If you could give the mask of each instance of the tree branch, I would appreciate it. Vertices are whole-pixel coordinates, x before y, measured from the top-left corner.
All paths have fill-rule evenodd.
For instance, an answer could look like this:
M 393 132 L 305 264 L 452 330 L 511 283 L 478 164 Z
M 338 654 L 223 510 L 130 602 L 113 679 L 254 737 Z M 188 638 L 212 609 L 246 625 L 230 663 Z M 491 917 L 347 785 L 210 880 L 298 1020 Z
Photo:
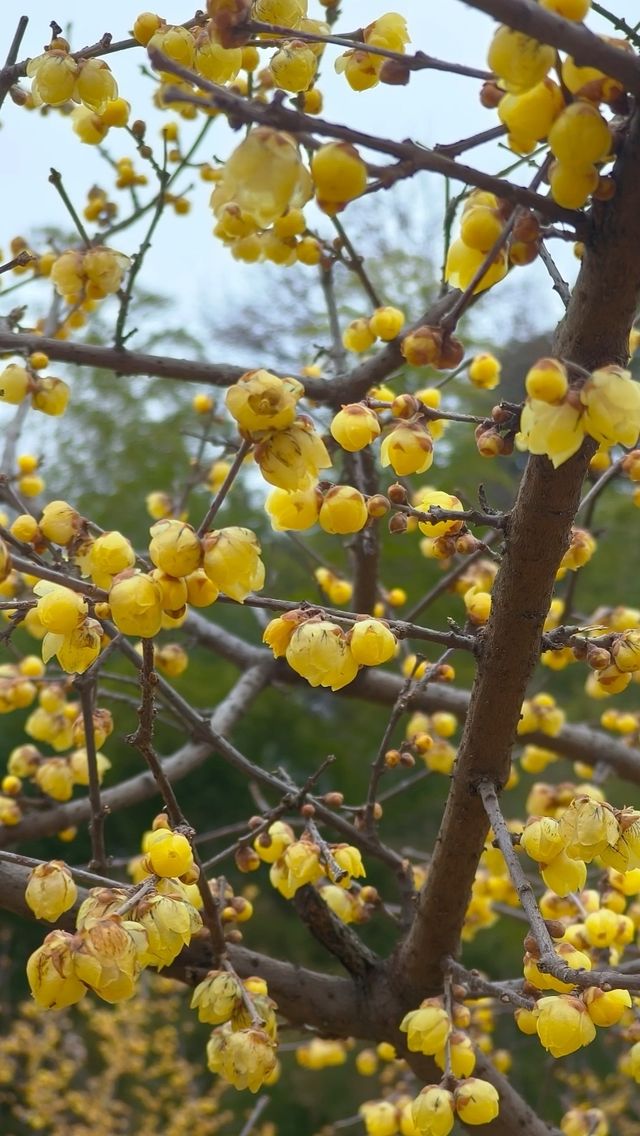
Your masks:
M 412 930 L 399 951 L 399 966 L 417 995 L 439 984 L 443 957 L 456 954 L 471 887 L 488 830 L 487 817 L 476 789 L 484 778 L 502 786 L 508 778 L 511 752 L 527 683 L 539 655 L 542 627 L 548 611 L 558 566 L 566 548 L 583 481 L 595 443 L 588 440 L 578 453 L 555 470 L 545 457 L 530 457 L 506 531 L 506 548 L 493 590 L 492 614 L 484 632 L 478 668 L 444 817 Z M 629 334 L 640 294 L 640 266 L 632 250 L 640 236 L 640 215 L 637 208 L 637 184 L 640 173 L 640 129 L 636 113 L 615 170 L 619 188 L 615 199 L 594 213 L 594 234 L 586 246 L 580 272 L 566 315 L 555 336 L 553 354 L 571 359 L 588 370 L 610 362 L 626 362 Z
M 468 6 L 486 13 L 502 23 L 539 41 L 553 46 L 571 55 L 578 65 L 598 68 L 608 76 L 618 79 L 634 94 L 640 93 L 640 62 L 637 55 L 620 50 L 592 32 L 580 22 L 567 20 L 543 8 L 532 0 L 463 0 Z

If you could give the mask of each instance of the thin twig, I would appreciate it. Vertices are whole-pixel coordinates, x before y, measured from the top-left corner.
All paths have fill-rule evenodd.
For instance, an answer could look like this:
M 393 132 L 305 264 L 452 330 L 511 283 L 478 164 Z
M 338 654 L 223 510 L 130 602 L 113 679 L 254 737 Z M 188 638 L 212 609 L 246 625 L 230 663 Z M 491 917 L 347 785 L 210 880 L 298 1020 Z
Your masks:
M 56 189 L 74 223 L 80 237 L 87 249 L 91 247 L 91 241 L 77 212 L 63 185 L 61 173 L 52 167 L 50 173 L 48 180 Z
M 95 686 L 95 681 L 87 680 L 84 675 L 75 679 L 75 687 L 79 691 L 84 732 L 84 741 L 87 758 L 89 785 L 89 794 L 91 805 L 91 818 L 89 822 L 89 831 L 91 839 L 92 855 L 89 865 L 91 871 L 103 871 L 108 863 L 106 851 L 104 825 L 108 810 L 102 803 L 93 717 Z
M 155 713 L 155 690 L 160 680 L 154 669 L 154 649 L 153 640 L 143 638 L 140 674 L 141 697 L 138 729 L 127 739 L 142 755 L 162 795 L 172 827 L 189 833 L 192 840 L 194 833 L 186 820 L 173 789 L 153 745 L 153 724 Z M 201 870 L 197 883 L 203 903 L 203 917 L 210 934 L 214 956 L 218 958 L 224 955 L 226 948 L 219 903 L 212 894 L 204 875 Z M 196 848 L 192 848 L 194 863 L 200 868 L 200 859 Z
M 253 443 L 244 438 L 237 451 L 233 461 L 225 478 L 217 493 L 214 497 L 197 531 L 199 536 L 203 536 L 210 528 L 211 523 L 224 501 L 244 462 L 246 456 L 252 448 Z
M 565 983 L 583 988 L 594 986 L 604 989 L 617 989 L 640 990 L 640 975 L 629 975 L 613 970 L 602 971 L 578 969 L 566 966 L 556 953 L 554 944 L 537 902 L 533 889 L 522 868 L 512 843 L 511 836 L 501 811 L 495 785 L 487 780 L 479 782 L 477 788 L 499 847 L 505 859 L 513 885 L 516 890 L 540 954 L 535 963 L 543 973 L 548 973 Z
M 29 17 L 24 15 L 19 18 L 17 27 L 4 64 L 3 70 L 0 74 L 0 108 L 1 108 L 8 92 L 14 81 L 10 76 L 16 62 L 17 56 L 29 22 Z
M 360 281 L 367 296 L 375 308 L 382 306 L 383 302 L 364 267 L 364 258 L 359 255 L 347 233 L 341 220 L 335 215 L 330 218 L 333 225 L 349 255 L 349 262 L 342 261 L 350 270 L 354 272 Z
M 539 247 L 539 255 L 541 260 L 545 266 L 553 282 L 553 289 L 559 296 L 566 310 L 569 304 L 571 293 L 568 285 L 560 273 L 556 264 L 543 241 L 541 241 Z
M 269 1096 L 265 1094 L 258 1098 L 238 1136 L 249 1136 L 263 1112 L 267 1106 L 270 1100 Z
M 576 516 L 590 507 L 593 501 L 600 495 L 607 485 L 620 473 L 626 454 L 623 454 L 605 470 L 581 500 L 576 513 Z

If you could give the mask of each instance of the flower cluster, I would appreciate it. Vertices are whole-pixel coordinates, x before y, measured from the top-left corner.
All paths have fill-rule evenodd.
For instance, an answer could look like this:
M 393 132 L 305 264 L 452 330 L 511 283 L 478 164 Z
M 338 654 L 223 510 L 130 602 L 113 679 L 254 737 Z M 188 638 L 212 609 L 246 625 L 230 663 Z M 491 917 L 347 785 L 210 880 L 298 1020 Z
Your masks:
M 42 54 L 31 59 L 27 66 L 27 74 L 32 80 L 30 96 L 32 105 L 60 106 L 71 100 L 81 104 L 90 112 L 102 113 L 111 101 L 117 99 L 118 87 L 107 63 L 101 58 L 76 58 L 70 54 L 69 43 L 60 37 L 53 39 L 47 50 Z
M 270 621 L 263 635 L 263 640 L 272 649 L 275 658 L 285 657 L 289 665 L 312 686 L 322 686 L 337 690 L 353 681 L 361 666 L 377 666 L 389 661 L 396 653 L 396 638 L 384 621 L 365 617 L 357 620 L 346 634 L 338 625 L 318 614 L 306 612 L 301 609 L 295 609 Z
M 366 45 L 362 48 L 350 50 L 338 58 L 335 65 L 336 71 L 344 74 L 349 86 L 356 91 L 362 91 L 374 87 L 381 82 L 398 83 L 396 61 L 390 61 L 383 56 L 366 52 Z M 362 30 L 363 44 L 386 49 L 402 55 L 405 51 L 406 44 L 410 42 L 405 19 L 397 13 L 393 12 L 379 17 Z
M 9 363 L 0 373 L 0 402 L 12 405 L 19 405 L 29 396 L 32 407 L 44 414 L 55 417 L 62 415 L 66 409 L 69 400 L 70 390 L 68 384 L 58 376 L 38 374 L 32 363 Z M 23 495 L 34 496 L 44 488 L 44 482 L 37 478 L 38 485 L 34 494 L 26 484 L 22 488 Z M 48 358 L 44 356 L 46 361 L 44 365 L 48 364 Z
M 234 972 L 227 970 L 213 970 L 195 987 L 190 1006 L 197 1009 L 199 1020 L 215 1026 L 207 1046 L 207 1059 L 210 1070 L 218 1074 L 239 1090 L 248 1088 L 254 1093 L 265 1083 L 272 1084 L 278 1074 L 276 1052 L 277 1039 L 276 1004 L 269 998 L 266 984 L 262 979 L 254 977 L 241 981 Z
M 586 434 L 607 448 L 617 444 L 632 446 L 636 443 L 640 429 L 640 388 L 627 371 L 615 366 L 604 367 L 594 371 L 579 389 L 570 388 L 566 369 L 560 361 L 545 359 L 534 365 L 525 381 L 528 396 L 521 416 L 520 433 L 516 440 L 519 447 L 535 454 L 546 454 L 556 468 L 578 451 Z
M 137 981 L 144 966 L 168 966 L 202 926 L 201 917 L 186 896 L 182 883 L 176 878 L 159 879 L 156 889 L 149 890 L 132 906 L 127 892 L 117 888 L 101 888 L 92 890 L 77 910 L 75 934 L 57 929 L 49 933 L 42 944 L 30 957 L 27 964 L 27 975 L 32 994 L 37 1004 L 44 1009 L 58 1009 L 77 1003 L 91 990 L 106 1002 L 115 1003 L 127 1000 L 134 994 Z M 52 864 L 36 870 L 27 887 L 27 902 L 47 919 L 55 920 L 75 902 L 74 888 L 63 866 Z

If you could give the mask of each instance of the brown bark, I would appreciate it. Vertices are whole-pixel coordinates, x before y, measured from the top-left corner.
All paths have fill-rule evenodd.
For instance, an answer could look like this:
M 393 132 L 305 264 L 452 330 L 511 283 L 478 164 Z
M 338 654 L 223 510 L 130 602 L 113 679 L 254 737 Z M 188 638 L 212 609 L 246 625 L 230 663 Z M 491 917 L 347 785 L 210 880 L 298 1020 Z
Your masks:
M 420 896 L 415 921 L 398 955 L 398 983 L 416 998 L 441 987 L 442 959 L 459 951 L 461 930 L 474 876 L 488 831 L 488 821 L 475 788 L 481 778 L 502 786 L 508 778 L 511 752 L 527 683 L 538 657 L 543 623 L 549 607 L 557 569 L 567 544 L 593 442 L 587 441 L 574 457 L 555 470 L 545 457 L 530 457 L 506 531 L 506 551 L 494 586 L 492 615 L 487 626 L 454 775 L 427 882 Z M 640 174 L 640 121 L 637 115 L 632 119 L 622 155 L 614 170 L 619 190 L 610 204 L 598 210 L 568 311 L 556 334 L 553 353 L 588 369 L 607 363 L 626 363 L 629 333 L 640 294 L 640 267 L 636 253 L 640 232 L 637 185 Z

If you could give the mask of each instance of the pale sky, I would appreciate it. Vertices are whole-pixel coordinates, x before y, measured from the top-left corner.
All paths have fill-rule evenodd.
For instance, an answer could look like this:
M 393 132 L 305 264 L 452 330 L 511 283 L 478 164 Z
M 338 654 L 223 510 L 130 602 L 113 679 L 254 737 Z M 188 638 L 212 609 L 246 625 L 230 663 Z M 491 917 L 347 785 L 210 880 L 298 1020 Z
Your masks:
M 68 192 L 81 212 L 88 188 L 95 182 L 111 190 L 114 176 L 94 147 L 81 144 L 71 129 L 71 122 L 56 112 L 44 116 L 17 108 L 8 97 L 3 108 L 0 144 L 4 158 L 1 200 L 0 246 L 7 257 L 10 237 L 18 233 L 28 237 L 36 225 L 69 226 L 68 216 L 47 179 L 50 165 L 61 171 Z M 323 65 L 324 117 L 398 139 L 410 137 L 427 145 L 456 139 L 497 124 L 496 113 L 482 108 L 478 100 L 479 81 L 430 71 L 416 73 L 407 87 L 382 86 L 363 93 L 352 92 L 344 78 L 333 73 L 333 62 L 342 49 L 329 47 Z M 187 218 L 170 218 L 161 226 L 145 265 L 143 280 L 161 291 L 173 291 L 185 326 L 204 305 L 213 308 L 257 285 L 256 267 L 239 265 L 211 233 L 213 219 L 207 204 L 211 187 L 196 177 L 192 212 Z M 3 0 L 5 47 L 0 46 L 0 56 L 5 55 L 17 17 L 26 12 L 31 19 L 20 56 L 39 54 L 48 38 L 48 23 L 54 17 L 62 27 L 72 26 L 72 49 L 94 42 L 108 29 L 116 40 L 126 37 L 144 3 L 117 0 L 109 6 L 88 4 L 85 0 L 60 0 L 53 4 L 37 0 Z M 483 68 L 494 21 L 457 0 L 393 0 L 389 7 L 401 11 L 407 19 L 414 49 L 422 49 L 433 55 Z M 112 54 L 108 59 L 120 86 L 120 93 L 132 103 L 133 118 L 145 117 L 152 141 L 167 116 L 150 107 L 151 83 L 140 75 L 143 50 Z M 385 0 L 343 0 L 343 17 L 335 31 L 353 28 L 388 10 Z M 538 265 L 525 269 L 528 285 L 544 291 L 535 307 L 541 319 L 549 323 L 560 313 L 558 300 L 550 291 L 544 269 Z M 222 120 L 214 125 L 203 157 L 225 156 L 234 143 Z M 193 16 L 194 6 L 186 0 L 168 0 L 160 12 L 176 24 Z M 470 162 L 495 170 L 509 157 L 491 146 L 472 152 Z M 114 158 L 135 154 L 125 132 L 112 130 L 105 143 Z M 423 174 L 414 179 L 418 193 L 428 184 L 437 216 L 443 193 L 441 181 Z M 634 22 L 640 15 L 638 0 L 615 0 L 616 12 Z M 137 249 L 140 228 L 119 235 L 117 247 L 129 255 Z M 598 16 L 589 17 L 589 26 L 598 31 L 611 30 Z M 573 272 L 575 267 L 568 249 L 560 259 L 565 272 Z M 195 127 L 187 122 L 181 131 L 185 150 Z M 317 0 L 309 0 L 309 15 L 321 17 L 323 10 Z M 507 294 L 513 282 L 507 279 L 499 288 Z

